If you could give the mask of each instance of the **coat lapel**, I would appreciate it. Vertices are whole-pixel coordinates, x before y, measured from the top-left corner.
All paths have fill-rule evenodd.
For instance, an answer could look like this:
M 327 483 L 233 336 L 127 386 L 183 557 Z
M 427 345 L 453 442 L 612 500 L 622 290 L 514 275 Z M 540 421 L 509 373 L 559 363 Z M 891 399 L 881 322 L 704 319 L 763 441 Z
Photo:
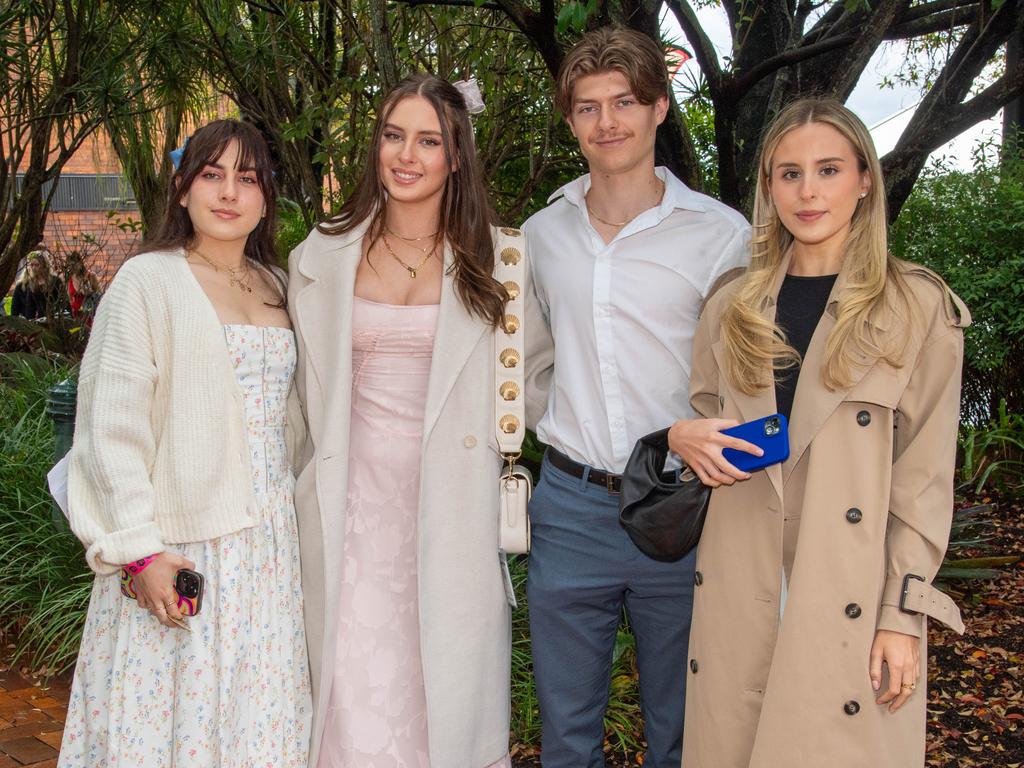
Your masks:
M 337 398 L 326 398 L 323 390 L 351 380 L 351 325 L 355 275 L 361 255 L 362 241 L 366 228 L 364 224 L 349 232 L 337 237 L 321 237 L 316 248 L 303 252 L 298 265 L 298 272 L 311 281 L 296 294 L 293 309 L 306 341 L 305 350 L 309 367 L 314 374 L 319 391 L 319 403 L 336 402 Z M 307 398 L 310 383 L 307 379 Z
M 468 312 L 457 295 L 453 274 L 453 254 L 450 246 L 445 247 L 445 268 L 443 277 L 440 304 L 431 364 L 423 427 L 423 440 L 425 444 L 440 415 L 442 408 L 480 337 L 488 327 L 486 323 Z

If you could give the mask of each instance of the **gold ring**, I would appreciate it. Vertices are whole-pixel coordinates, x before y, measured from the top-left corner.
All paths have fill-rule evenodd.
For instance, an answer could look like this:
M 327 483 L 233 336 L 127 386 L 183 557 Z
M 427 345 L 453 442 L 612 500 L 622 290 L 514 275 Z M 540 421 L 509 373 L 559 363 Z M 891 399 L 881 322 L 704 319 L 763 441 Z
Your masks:
M 912 683 L 901 683 L 901 689 L 906 690 L 912 690 L 910 691 L 916 690 L 916 684 Z

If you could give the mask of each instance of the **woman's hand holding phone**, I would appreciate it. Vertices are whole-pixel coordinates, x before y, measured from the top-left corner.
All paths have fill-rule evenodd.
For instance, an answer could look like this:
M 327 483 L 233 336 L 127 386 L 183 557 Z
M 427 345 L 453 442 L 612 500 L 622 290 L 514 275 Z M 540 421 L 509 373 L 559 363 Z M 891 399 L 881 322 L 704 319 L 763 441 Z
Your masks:
M 721 485 L 731 485 L 737 481 L 749 479 L 751 475 L 735 467 L 722 454 L 723 449 L 730 448 L 757 456 L 763 456 L 763 450 L 754 444 L 733 436 L 722 434 L 721 430 L 740 425 L 736 420 L 714 418 L 683 420 L 678 421 L 669 429 L 668 440 L 670 449 L 679 455 L 704 484 L 710 487 L 717 487 Z
M 178 607 L 178 596 L 175 590 L 175 580 L 177 572 L 181 569 L 194 569 L 194 563 L 188 559 L 175 553 L 164 551 L 142 571 L 133 576 L 133 582 L 139 606 L 147 610 L 163 625 L 169 627 L 180 627 L 183 622 L 183 617 Z

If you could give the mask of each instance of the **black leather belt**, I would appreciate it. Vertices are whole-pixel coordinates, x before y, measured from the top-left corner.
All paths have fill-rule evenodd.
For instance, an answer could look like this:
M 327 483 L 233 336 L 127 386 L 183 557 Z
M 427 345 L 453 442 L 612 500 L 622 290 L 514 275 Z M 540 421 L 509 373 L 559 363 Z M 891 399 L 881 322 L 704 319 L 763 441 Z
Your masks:
M 547 447 L 547 457 L 551 464 L 558 469 L 576 478 L 583 478 L 588 467 L 572 459 L 553 448 Z M 622 475 L 608 472 L 590 466 L 587 481 L 605 489 L 610 494 L 615 495 L 620 493 Z M 676 482 L 677 478 L 677 472 L 662 473 L 662 480 L 667 483 Z

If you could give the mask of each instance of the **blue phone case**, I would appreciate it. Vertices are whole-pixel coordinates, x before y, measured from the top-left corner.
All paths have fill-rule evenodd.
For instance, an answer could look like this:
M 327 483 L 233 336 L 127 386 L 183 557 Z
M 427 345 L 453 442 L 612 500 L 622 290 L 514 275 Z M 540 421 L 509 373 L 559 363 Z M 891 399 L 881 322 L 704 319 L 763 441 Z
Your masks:
M 727 448 L 723 449 L 723 457 L 740 470 L 747 472 L 753 472 L 774 464 L 784 462 L 789 456 L 788 423 L 786 417 L 780 414 L 770 416 L 723 430 L 722 433 L 745 440 L 763 449 L 764 455 L 759 457 L 739 450 Z

